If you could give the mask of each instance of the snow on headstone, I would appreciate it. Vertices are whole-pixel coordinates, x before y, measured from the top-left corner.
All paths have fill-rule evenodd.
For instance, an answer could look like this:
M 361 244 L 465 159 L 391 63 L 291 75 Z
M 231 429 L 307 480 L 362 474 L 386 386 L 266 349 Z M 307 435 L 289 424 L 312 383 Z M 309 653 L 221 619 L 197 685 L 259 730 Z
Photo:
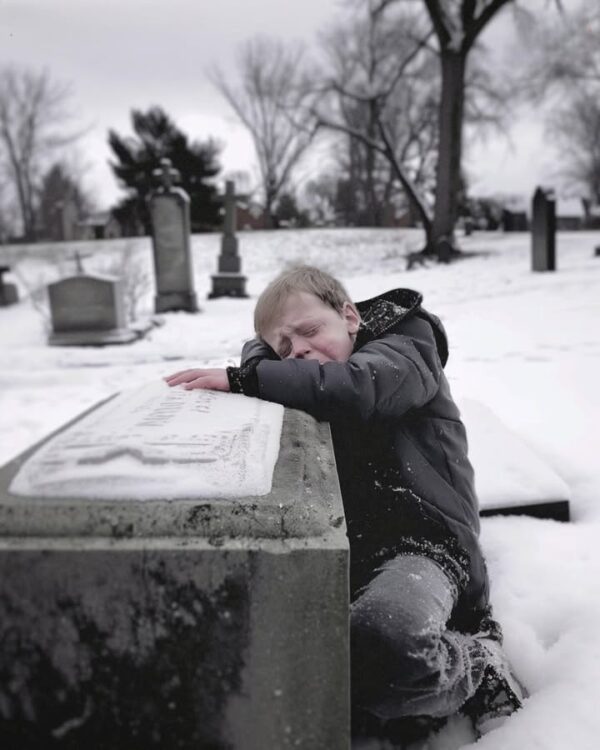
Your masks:
M 284 407 L 241 395 L 202 390 L 186 391 L 180 388 L 169 388 L 162 380 L 142 387 L 123 392 L 48 442 L 25 463 L 11 484 L 10 492 L 19 495 L 113 499 L 179 499 L 189 497 L 237 497 L 270 493 L 274 467 L 278 457 Z

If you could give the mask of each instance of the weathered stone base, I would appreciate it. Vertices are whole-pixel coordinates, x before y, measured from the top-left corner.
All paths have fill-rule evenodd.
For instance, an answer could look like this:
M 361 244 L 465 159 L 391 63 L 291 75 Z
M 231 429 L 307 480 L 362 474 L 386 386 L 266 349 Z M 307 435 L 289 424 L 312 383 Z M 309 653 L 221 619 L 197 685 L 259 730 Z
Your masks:
M 214 748 L 248 750 L 305 748 L 309 750 L 347 750 L 349 745 L 347 551 L 318 540 L 320 549 L 309 540 L 230 541 L 218 546 L 196 539 L 119 540 L 102 538 L 40 539 L 0 539 L 0 735 L 3 747 L 24 750 L 53 747 L 146 750 L 153 748 Z
M 12 750 L 166 750 L 349 750 L 349 638 L 348 543 L 328 426 L 300 412 L 285 412 L 279 453 L 270 494 L 230 498 L 130 499 L 125 491 L 120 499 L 104 500 L 92 497 L 15 495 L 7 489 L 36 446 L 0 469 L 0 748 Z M 64 429 L 76 430 L 80 416 Z
M 129 329 L 116 329 L 104 331 L 85 331 L 63 332 L 55 332 L 50 335 L 48 341 L 49 345 L 54 346 L 100 346 L 120 344 L 129 344 L 141 338 L 152 327 L 151 323 L 146 329 L 142 331 Z
M 247 277 L 237 273 L 219 273 L 211 276 L 212 282 L 212 290 L 207 297 L 210 299 L 218 298 L 224 296 L 242 298 L 248 297 L 245 288 Z
M 17 288 L 16 285 L 8 283 L 4 283 L 0 289 L 0 307 L 7 306 L 17 303 L 19 301 Z
M 195 292 L 183 293 L 185 292 L 172 292 L 170 293 L 160 293 L 155 296 L 155 312 L 158 313 L 178 311 L 183 311 L 193 313 L 201 311 L 198 306 L 197 299 Z

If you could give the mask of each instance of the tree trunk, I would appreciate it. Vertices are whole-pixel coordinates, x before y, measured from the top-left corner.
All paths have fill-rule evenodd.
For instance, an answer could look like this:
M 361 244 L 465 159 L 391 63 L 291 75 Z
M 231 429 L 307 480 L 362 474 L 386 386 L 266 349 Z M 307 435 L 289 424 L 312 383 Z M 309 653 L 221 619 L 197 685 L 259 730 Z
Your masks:
M 277 228 L 277 222 L 275 214 L 275 208 L 276 194 L 268 192 L 266 197 L 265 208 L 265 229 L 273 229 Z
M 374 149 L 365 144 L 366 176 L 366 207 L 366 225 L 372 227 L 379 225 L 377 213 L 377 198 L 375 184 L 375 175 L 376 157 Z M 370 101 L 368 107 L 367 137 L 371 140 L 375 140 L 375 103 Z
M 456 221 L 460 188 L 460 175 L 462 148 L 462 132 L 464 105 L 465 56 L 459 52 L 444 50 L 441 54 L 442 80 L 442 90 L 439 120 L 439 154 L 438 158 L 434 216 L 431 240 L 428 250 L 433 255 L 436 251 L 436 244 L 442 237 L 452 241 Z
M 16 174 L 16 181 L 18 203 L 22 222 L 22 237 L 27 241 L 34 241 L 35 237 L 35 217 L 31 199 L 30 191 L 26 183 L 21 174 Z

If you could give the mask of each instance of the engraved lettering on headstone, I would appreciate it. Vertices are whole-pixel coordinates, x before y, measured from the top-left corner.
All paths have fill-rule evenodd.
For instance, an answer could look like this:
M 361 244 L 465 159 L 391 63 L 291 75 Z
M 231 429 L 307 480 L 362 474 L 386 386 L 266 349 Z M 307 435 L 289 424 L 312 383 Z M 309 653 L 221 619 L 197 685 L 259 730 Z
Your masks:
M 123 393 L 44 445 L 22 468 L 11 486 L 11 492 L 24 495 L 97 497 L 120 499 L 126 495 L 138 499 L 198 496 L 204 494 L 232 497 L 251 494 L 264 494 L 269 491 L 280 438 L 283 407 L 235 394 L 224 394 L 213 391 L 170 389 L 161 381 L 136 390 Z

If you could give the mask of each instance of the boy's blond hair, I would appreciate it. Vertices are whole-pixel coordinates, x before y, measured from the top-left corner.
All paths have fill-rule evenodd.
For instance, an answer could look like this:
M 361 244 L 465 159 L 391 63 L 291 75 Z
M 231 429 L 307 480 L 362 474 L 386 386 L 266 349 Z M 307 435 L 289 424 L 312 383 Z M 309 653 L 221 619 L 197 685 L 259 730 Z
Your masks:
M 306 292 L 314 295 L 324 303 L 341 313 L 345 302 L 353 304 L 347 292 L 342 284 L 330 274 L 314 266 L 298 265 L 284 271 L 277 276 L 265 289 L 261 294 L 257 302 L 254 313 L 254 325 L 256 333 L 260 338 L 280 312 L 283 304 L 290 295 L 299 292 Z

